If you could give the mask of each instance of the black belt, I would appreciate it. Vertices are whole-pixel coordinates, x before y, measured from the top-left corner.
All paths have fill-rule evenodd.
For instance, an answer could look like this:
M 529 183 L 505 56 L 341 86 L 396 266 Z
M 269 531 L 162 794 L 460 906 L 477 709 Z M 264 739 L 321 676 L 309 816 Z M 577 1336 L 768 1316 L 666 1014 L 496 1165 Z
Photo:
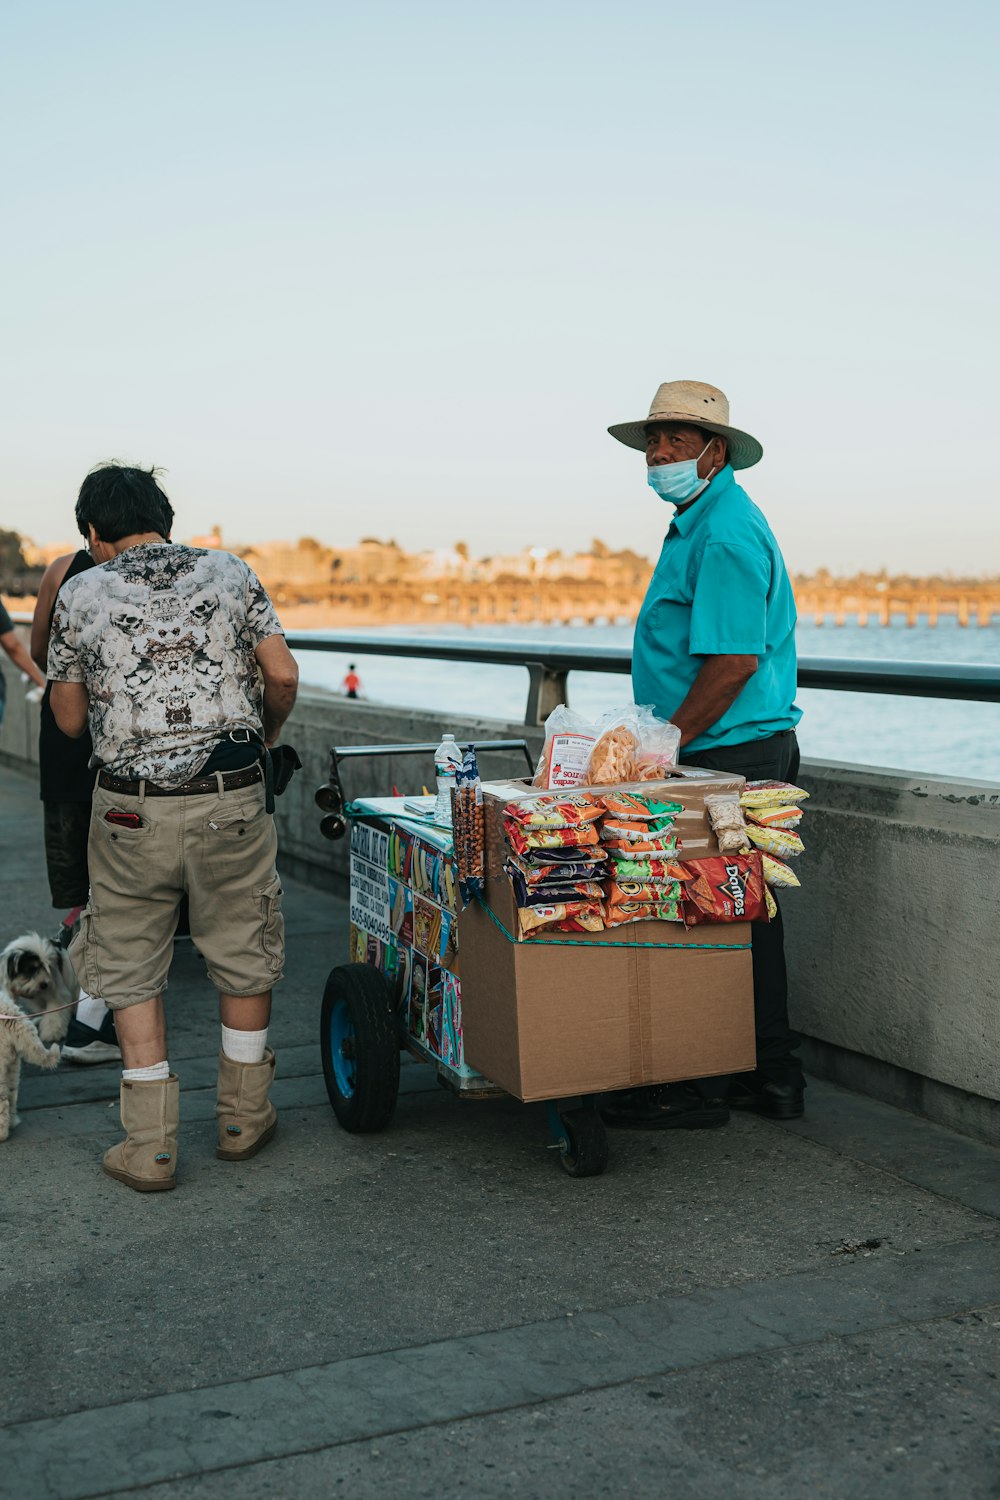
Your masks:
M 146 796 L 177 796 L 218 794 L 219 787 L 216 775 L 196 779 L 175 787 L 162 787 L 150 781 L 123 780 L 101 770 L 98 779 L 98 786 L 121 796 L 140 797 L 144 785 Z M 262 769 L 259 763 L 241 770 L 220 773 L 224 790 L 231 790 L 249 786 L 262 781 Z

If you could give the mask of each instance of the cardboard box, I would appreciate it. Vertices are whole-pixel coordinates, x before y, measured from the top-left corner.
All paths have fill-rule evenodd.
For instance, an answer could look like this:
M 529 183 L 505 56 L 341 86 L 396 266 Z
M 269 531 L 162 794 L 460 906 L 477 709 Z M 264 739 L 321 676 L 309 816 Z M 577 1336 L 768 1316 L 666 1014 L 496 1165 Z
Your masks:
M 570 944 L 538 939 L 522 943 L 510 941 L 481 906 L 473 905 L 462 914 L 462 1014 L 466 1062 L 524 1102 L 751 1070 L 756 1064 L 749 924 L 712 924 L 689 930 L 675 923 L 639 923 L 596 934 L 581 934 Z M 676 946 L 651 948 L 642 944 L 663 940 Z

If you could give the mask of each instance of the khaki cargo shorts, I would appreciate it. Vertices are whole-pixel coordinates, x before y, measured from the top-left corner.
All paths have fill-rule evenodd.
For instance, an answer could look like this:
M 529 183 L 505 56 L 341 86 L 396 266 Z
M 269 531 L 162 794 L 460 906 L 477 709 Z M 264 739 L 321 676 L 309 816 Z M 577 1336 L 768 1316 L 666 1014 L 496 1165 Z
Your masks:
M 95 787 L 88 850 L 91 896 L 69 953 L 82 986 L 117 1010 L 161 994 L 166 986 L 181 897 L 188 893 L 191 938 L 205 960 L 210 981 L 224 994 L 246 996 L 267 992 L 283 977 L 284 927 L 281 911 L 281 888 L 275 865 L 277 837 L 273 818 L 265 810 L 264 786 L 261 782 L 218 794 L 130 797 Z M 107 822 L 106 815 L 112 808 L 139 817 L 140 826 L 131 828 Z

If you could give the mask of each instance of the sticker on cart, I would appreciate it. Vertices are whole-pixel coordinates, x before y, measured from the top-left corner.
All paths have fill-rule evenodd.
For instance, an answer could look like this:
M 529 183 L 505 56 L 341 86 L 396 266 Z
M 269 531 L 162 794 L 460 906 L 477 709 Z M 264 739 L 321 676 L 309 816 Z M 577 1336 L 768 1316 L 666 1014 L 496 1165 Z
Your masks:
M 436 961 L 440 956 L 440 947 L 442 931 L 442 909 L 420 896 L 415 896 L 413 904 L 413 947 L 426 957 Z
M 387 882 L 390 913 L 390 926 L 393 933 L 398 937 L 401 932 L 406 908 L 406 888 L 397 880 L 390 875 Z
M 442 971 L 439 967 L 431 965 L 428 972 L 427 1002 L 425 1007 L 426 1021 L 426 1042 L 431 1051 L 438 1057 L 442 1056 Z
M 412 970 L 410 980 L 408 1014 L 408 1030 L 411 1036 L 422 1042 L 426 1039 L 427 967 L 426 960 L 414 951 L 412 962 Z
M 389 890 L 386 863 L 388 851 L 388 836 L 363 825 L 355 824 L 352 829 L 350 906 L 350 918 L 353 923 L 375 937 L 382 943 L 387 943 L 391 935 Z M 367 858 L 369 851 L 375 858 Z
M 454 916 L 445 910 L 442 914 L 442 925 L 440 945 L 440 955 L 443 966 L 449 968 L 453 966 L 457 957 L 458 949 L 458 925 Z
M 450 1065 L 460 1067 L 464 1062 L 464 1052 L 461 1011 L 460 982 L 454 974 L 447 970 L 441 970 L 441 1058 Z
M 382 965 L 383 945 L 375 935 L 368 933 L 365 963 L 371 967 L 381 971 Z
M 350 963 L 364 963 L 366 959 L 367 943 L 367 933 L 352 922 L 350 930 Z
M 401 946 L 412 947 L 414 932 L 414 896 L 412 890 L 404 887 L 404 909 L 402 926 L 398 935 L 398 940 Z
M 412 966 L 412 950 L 407 947 L 400 947 L 398 951 L 397 966 L 393 981 L 393 1002 L 400 1010 L 408 1005 L 409 990 Z

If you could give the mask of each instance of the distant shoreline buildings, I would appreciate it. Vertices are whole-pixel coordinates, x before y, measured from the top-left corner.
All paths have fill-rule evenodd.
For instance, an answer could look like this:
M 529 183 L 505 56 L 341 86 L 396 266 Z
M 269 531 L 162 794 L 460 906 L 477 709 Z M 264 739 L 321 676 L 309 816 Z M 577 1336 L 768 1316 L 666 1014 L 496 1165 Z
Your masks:
M 245 559 L 265 584 L 286 621 L 301 628 L 392 623 L 502 624 L 613 623 L 635 620 L 654 564 L 630 549 L 615 551 L 596 538 L 586 553 L 534 547 L 517 553 L 475 557 L 462 541 L 447 549 L 408 552 L 396 542 L 367 537 L 351 548 L 335 548 L 305 536 L 296 542 L 276 541 L 249 545 L 229 544 L 229 549 Z M 825 569 L 792 577 L 800 616 L 824 623 L 888 624 L 900 615 L 912 625 L 921 619 L 933 625 L 943 616 L 952 616 L 962 625 L 988 625 L 1000 612 L 1000 578 L 892 575 L 885 571 L 839 578 Z M 74 544 L 38 547 L 22 540 L 22 587 L 17 587 L 9 569 L 1 587 L 12 596 L 32 594 L 43 566 Z M 189 538 L 191 545 L 215 548 L 226 546 L 218 526 L 208 535 Z

